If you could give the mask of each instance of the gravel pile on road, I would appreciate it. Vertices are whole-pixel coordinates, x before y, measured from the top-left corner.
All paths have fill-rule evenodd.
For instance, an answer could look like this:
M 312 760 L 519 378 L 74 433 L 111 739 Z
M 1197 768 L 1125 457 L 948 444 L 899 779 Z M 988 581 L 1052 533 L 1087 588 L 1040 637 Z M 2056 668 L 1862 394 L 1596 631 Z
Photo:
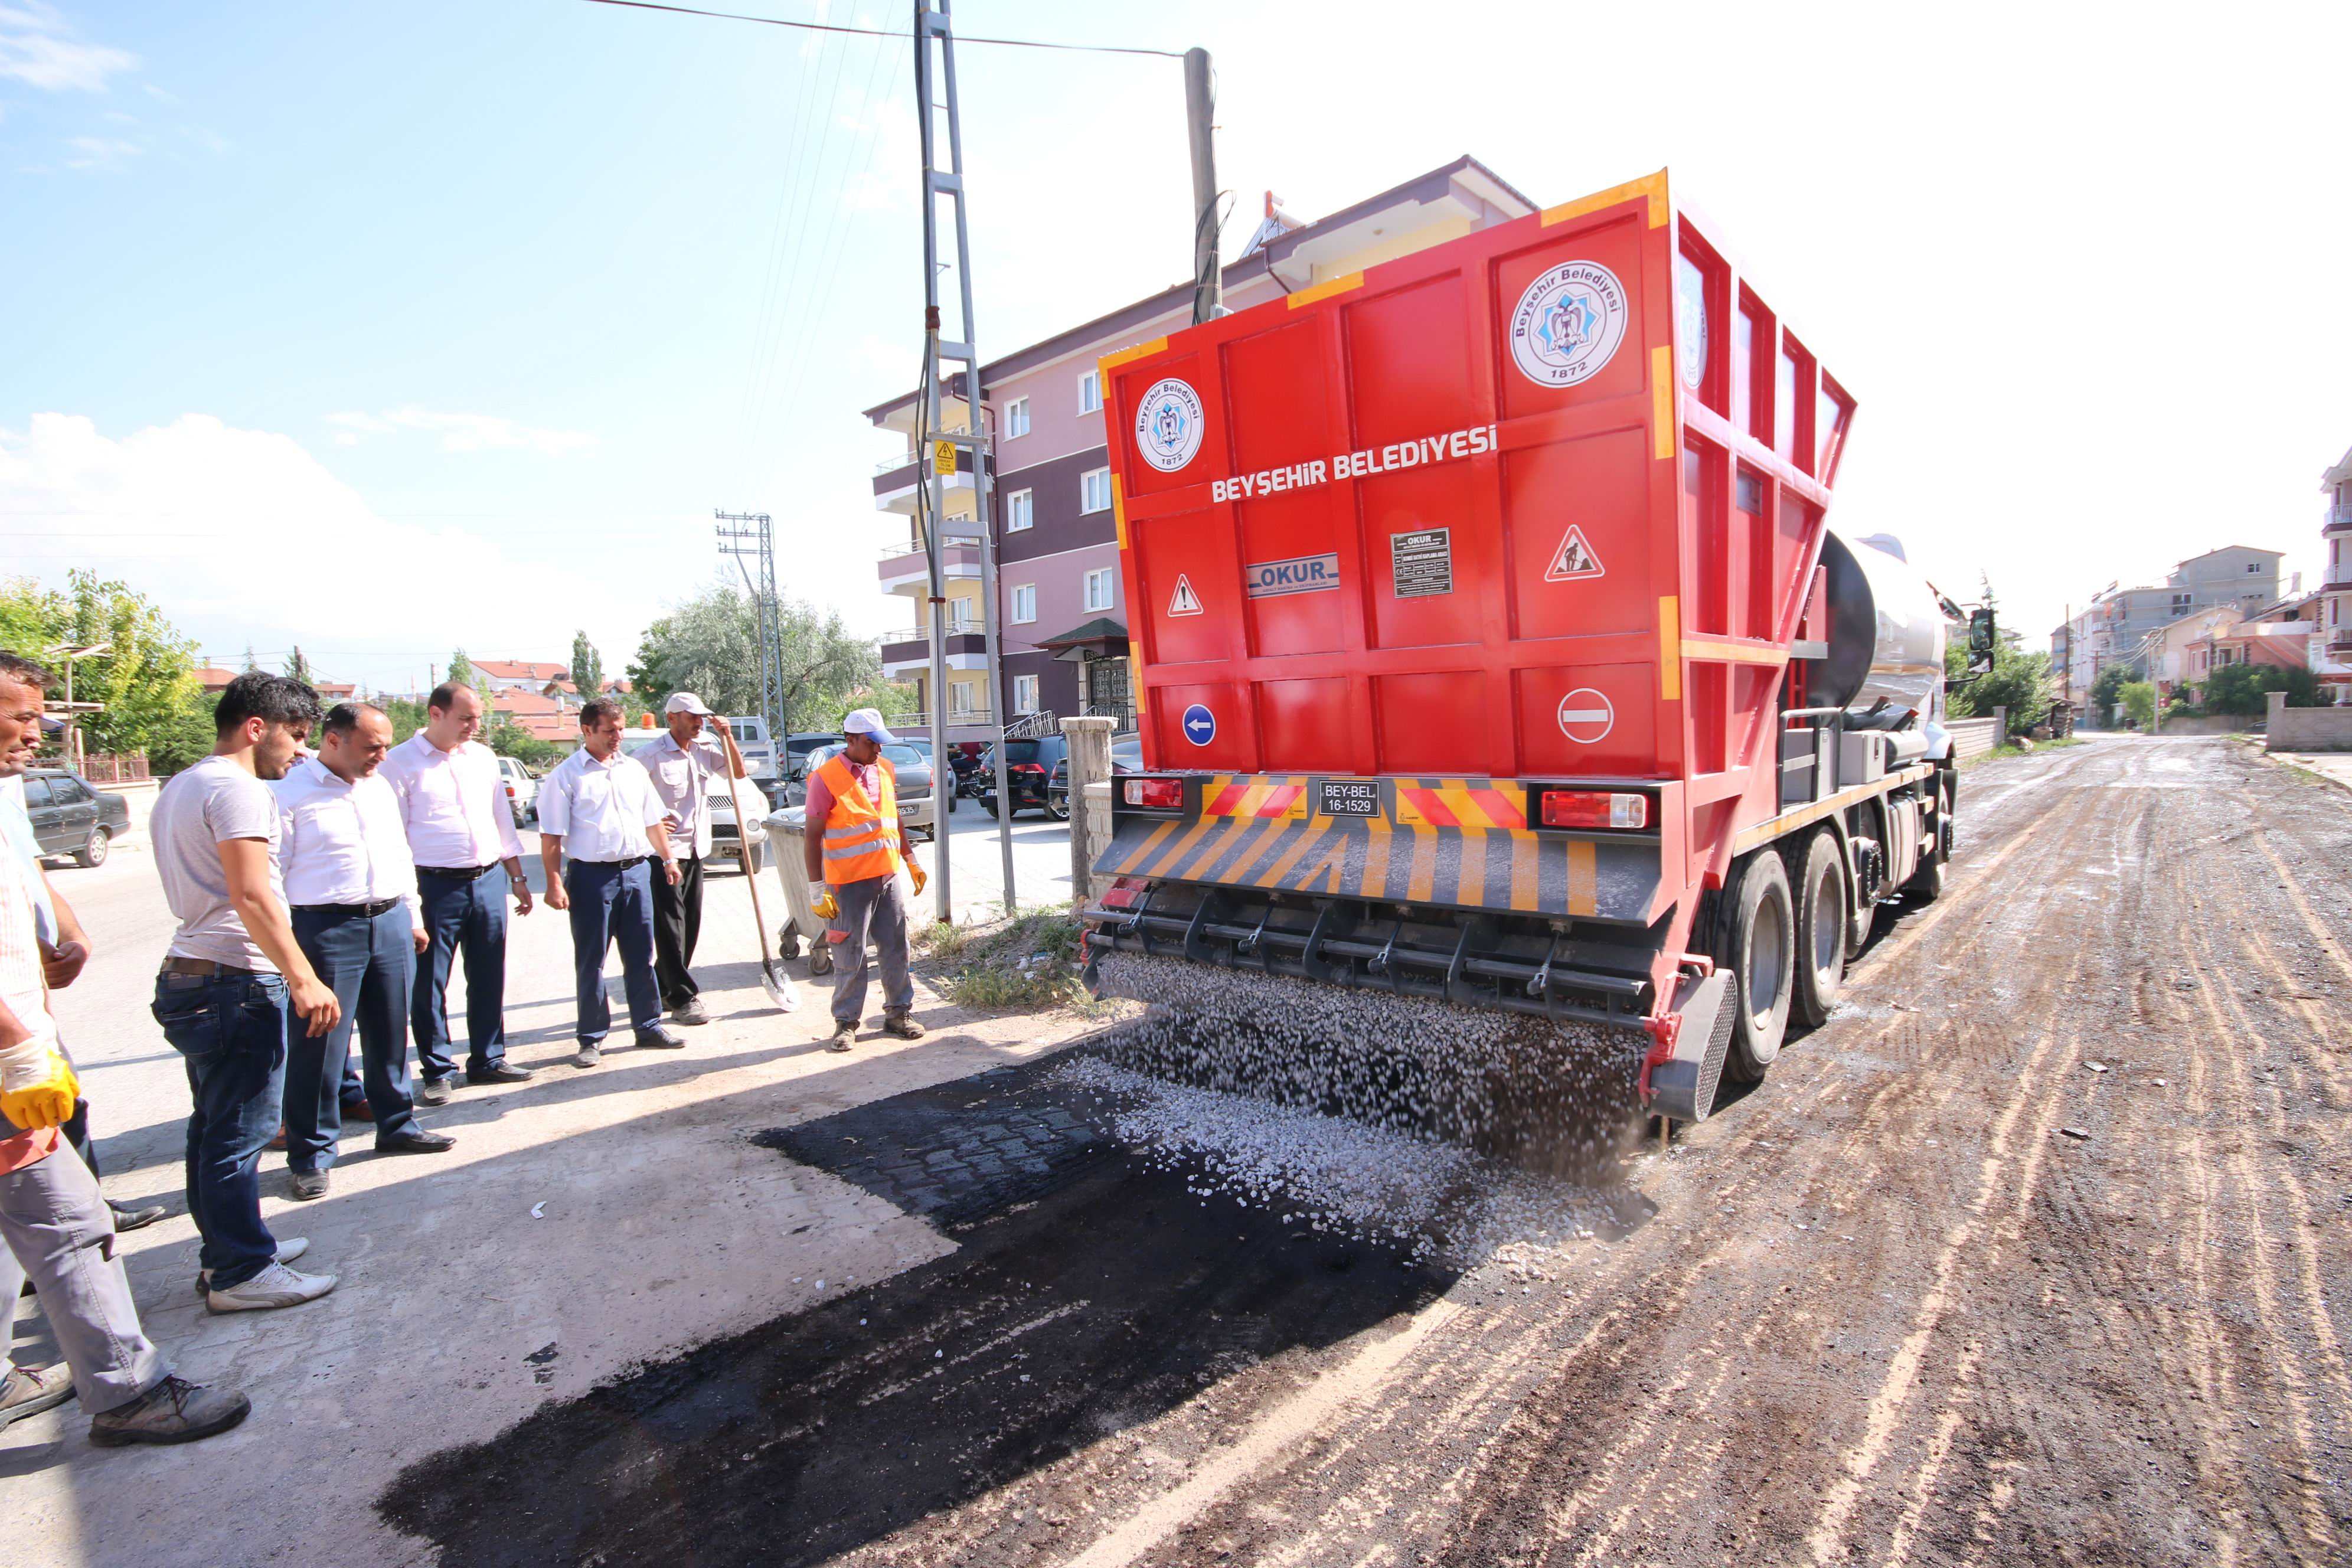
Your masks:
M 1428 999 L 1122 952 L 1104 955 L 1098 967 L 1105 990 L 1153 1004 L 1145 1017 L 1113 1033 L 1103 1051 L 1117 1065 L 1187 1086 L 1270 1100 L 1415 1137 L 1434 1136 L 1534 1171 L 1586 1182 L 1608 1182 L 1641 1117 L 1636 1083 L 1649 1038 L 1639 1030 L 1556 1024 L 1518 1015 L 1470 1009 Z
M 1459 1146 L 1238 1094 L 1178 1085 L 1087 1054 L 1070 1061 L 1055 1075 L 1058 1082 L 1108 1100 L 1111 1131 L 1148 1164 L 1184 1174 L 1188 1190 L 1204 1200 L 1219 1194 L 1314 1233 L 1334 1233 L 1402 1248 L 1416 1260 L 1462 1268 L 1542 1256 L 1559 1243 L 1618 1229 L 1618 1205 L 1608 1192 L 1493 1162 Z

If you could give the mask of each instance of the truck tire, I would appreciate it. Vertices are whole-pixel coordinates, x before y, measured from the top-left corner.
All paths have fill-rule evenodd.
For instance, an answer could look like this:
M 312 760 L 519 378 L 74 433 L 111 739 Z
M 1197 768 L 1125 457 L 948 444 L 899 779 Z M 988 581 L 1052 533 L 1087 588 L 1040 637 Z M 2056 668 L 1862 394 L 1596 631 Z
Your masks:
M 1842 994 L 1848 933 L 1849 880 L 1834 835 L 1818 830 L 1806 840 L 1801 854 L 1792 853 L 1790 861 L 1798 867 L 1795 911 L 1796 943 L 1791 1011 L 1796 1020 L 1808 1026 L 1817 1026 L 1826 1020 Z
M 1948 783 L 1938 784 L 1938 808 L 1931 846 L 1904 889 L 1912 903 L 1931 904 L 1940 897 L 1946 885 L 1946 868 L 1952 845 L 1951 811 L 1953 790 Z
M 1779 853 L 1769 848 L 1751 853 L 1734 867 L 1732 883 L 1725 889 L 1718 964 L 1733 971 L 1734 1024 L 1723 1076 L 1738 1083 L 1758 1083 L 1777 1056 L 1784 1037 L 1792 999 L 1795 941 L 1793 901 L 1787 869 Z

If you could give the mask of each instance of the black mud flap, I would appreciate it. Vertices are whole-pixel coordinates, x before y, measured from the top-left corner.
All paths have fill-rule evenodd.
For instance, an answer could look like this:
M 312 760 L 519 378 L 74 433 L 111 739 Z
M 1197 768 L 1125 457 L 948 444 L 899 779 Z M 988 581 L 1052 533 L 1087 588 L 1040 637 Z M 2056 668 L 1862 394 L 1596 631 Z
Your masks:
M 1729 972 L 1719 970 L 1711 975 L 1685 982 L 1675 1005 L 1682 1021 L 1673 1058 L 1652 1066 L 1650 1078 L 1651 1112 L 1675 1121 L 1696 1122 L 1710 1114 L 1717 1091 L 1734 1024 Z

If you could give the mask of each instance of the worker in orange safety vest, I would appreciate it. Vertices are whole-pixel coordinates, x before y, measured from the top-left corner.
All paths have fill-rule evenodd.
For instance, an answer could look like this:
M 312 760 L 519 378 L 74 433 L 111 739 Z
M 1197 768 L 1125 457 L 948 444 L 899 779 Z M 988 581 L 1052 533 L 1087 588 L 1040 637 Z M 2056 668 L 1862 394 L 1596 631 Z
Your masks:
M 844 721 L 845 746 L 811 773 L 804 808 L 804 863 L 811 888 L 823 888 L 813 911 L 831 924 L 825 939 L 834 945 L 835 977 L 830 1050 L 851 1051 L 866 997 L 868 935 L 878 949 L 884 993 L 883 1033 L 903 1039 L 919 1039 L 925 1031 L 912 1017 L 913 990 L 908 966 L 908 916 L 897 873 L 904 867 L 918 895 L 927 883 L 898 812 L 894 770 L 880 748 L 895 740 L 876 709 L 851 711 Z

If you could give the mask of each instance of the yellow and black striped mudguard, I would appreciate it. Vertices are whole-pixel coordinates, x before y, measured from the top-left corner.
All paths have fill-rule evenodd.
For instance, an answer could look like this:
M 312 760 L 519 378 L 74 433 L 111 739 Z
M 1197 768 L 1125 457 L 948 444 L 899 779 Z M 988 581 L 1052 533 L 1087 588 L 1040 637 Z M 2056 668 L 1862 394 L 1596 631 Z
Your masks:
M 1601 835 L 1529 827 L 1528 785 L 1515 779 L 1405 777 L 1344 779 L 1330 775 L 1213 774 L 1188 775 L 1181 813 L 1136 812 L 1114 796 L 1113 836 L 1093 868 L 1099 874 L 1541 916 L 1647 922 L 1661 883 L 1660 846 L 1655 837 Z

